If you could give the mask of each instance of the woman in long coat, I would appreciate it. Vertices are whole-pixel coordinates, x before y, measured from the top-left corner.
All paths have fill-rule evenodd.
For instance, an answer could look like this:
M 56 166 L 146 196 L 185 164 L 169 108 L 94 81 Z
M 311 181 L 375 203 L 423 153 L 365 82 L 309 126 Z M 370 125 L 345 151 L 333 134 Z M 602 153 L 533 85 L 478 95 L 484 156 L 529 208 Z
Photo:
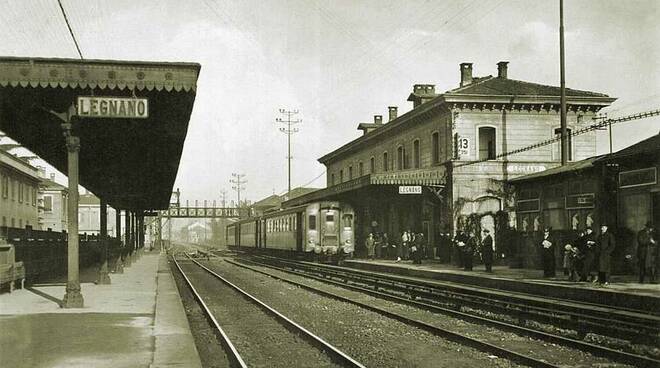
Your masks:
M 598 268 L 599 272 L 598 276 L 598 280 L 601 285 L 607 285 L 609 273 L 611 272 L 611 256 L 616 247 L 615 238 L 608 230 L 607 225 L 601 225 L 601 233 L 598 238 L 599 253 L 598 260 Z
M 555 262 L 555 255 L 556 241 L 551 237 L 550 232 L 550 228 L 546 228 L 544 231 L 543 239 L 541 240 L 542 258 L 544 277 L 555 277 L 555 271 L 556 267 Z

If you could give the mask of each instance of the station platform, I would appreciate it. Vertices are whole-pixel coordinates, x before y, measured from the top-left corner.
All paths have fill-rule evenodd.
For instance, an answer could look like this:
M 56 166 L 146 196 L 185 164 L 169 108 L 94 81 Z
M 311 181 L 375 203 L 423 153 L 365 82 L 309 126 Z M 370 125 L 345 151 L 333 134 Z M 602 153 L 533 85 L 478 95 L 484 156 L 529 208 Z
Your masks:
M 610 284 L 606 286 L 602 286 L 588 282 L 569 282 L 559 269 L 555 278 L 543 278 L 543 271 L 532 269 L 513 269 L 506 266 L 494 266 L 492 274 L 485 272 L 483 265 L 476 265 L 472 271 L 465 271 L 453 265 L 426 260 L 420 265 L 412 264 L 412 261 L 374 260 L 354 259 L 344 261 L 344 266 L 360 269 L 391 274 L 429 279 L 488 288 L 504 291 L 529 294 L 542 297 L 566 299 L 578 302 L 605 305 L 614 308 L 627 310 L 631 309 L 650 314 L 660 315 L 660 284 L 640 284 L 636 275 L 615 275 L 611 277 Z
M 82 282 L 81 287 L 85 307 L 77 309 L 63 309 L 58 305 L 65 292 L 64 283 L 38 285 L 8 293 L 0 294 L 0 367 L 24 367 L 47 368 L 54 367 L 106 367 L 110 368 L 135 367 L 202 367 L 181 300 L 168 265 L 166 255 L 155 252 L 144 252 L 121 274 L 111 273 L 111 285 L 98 285 Z

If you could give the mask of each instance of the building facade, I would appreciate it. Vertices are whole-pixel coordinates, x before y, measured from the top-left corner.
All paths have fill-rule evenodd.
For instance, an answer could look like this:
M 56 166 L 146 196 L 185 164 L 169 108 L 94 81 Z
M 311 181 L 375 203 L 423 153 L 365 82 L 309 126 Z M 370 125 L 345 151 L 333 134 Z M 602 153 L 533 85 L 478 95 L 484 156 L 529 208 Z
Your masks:
M 57 232 L 67 231 L 68 227 L 68 216 L 67 212 L 68 204 L 68 189 L 54 181 L 54 175 L 51 175 L 50 178 L 41 178 L 38 202 L 39 206 L 39 223 L 41 230 L 49 230 Z
M 535 239 L 540 237 L 542 227 L 550 227 L 562 243 L 571 243 L 579 233 L 589 226 L 598 234 L 600 225 L 606 224 L 617 239 L 617 247 L 614 254 L 615 271 L 625 271 L 624 254 L 635 255 L 636 235 L 649 221 L 657 229 L 660 225 L 660 186 L 657 175 L 660 165 L 660 135 L 656 135 L 615 153 L 597 156 L 545 171 L 517 178 L 510 181 L 515 187 L 518 241 L 517 252 L 523 266 L 537 265 L 540 257 Z M 562 250 L 557 248 L 555 256 L 560 259 Z
M 318 159 L 327 167 L 327 188 L 288 202 L 292 205 L 321 198 L 341 199 L 350 202 L 356 210 L 358 246 L 368 232 L 387 232 L 390 239 L 397 239 L 404 230 L 424 233 L 429 242 L 436 243 L 440 233 L 450 233 L 466 226 L 468 216 L 478 216 L 479 228 L 495 229 L 495 214 L 501 210 L 513 212 L 513 201 L 503 184 L 509 179 L 554 167 L 560 164 L 559 143 L 510 155 L 503 154 L 557 137 L 560 125 L 560 88 L 509 79 L 507 61 L 497 64 L 497 76 L 473 77 L 471 63 L 460 64 L 460 87 L 437 94 L 433 84 L 416 84 L 408 98 L 413 104 L 412 110 L 398 117 L 397 107 L 389 107 L 389 121 L 383 124 L 381 116 L 376 116 L 373 123 L 363 123 L 358 126 L 363 135 Z M 600 93 L 567 89 L 568 107 L 568 130 L 573 131 L 589 126 L 598 110 L 612 103 L 615 99 Z M 574 136 L 570 142 L 570 160 L 578 160 L 593 156 L 596 149 L 595 132 Z
M 30 226 L 38 230 L 38 195 L 39 179 L 37 169 L 28 163 L 1 149 L 0 150 L 0 226 L 19 228 Z
M 98 235 L 100 232 L 100 199 L 91 193 L 85 193 L 79 196 L 79 206 L 78 210 L 79 222 L 79 232 L 91 235 Z M 114 209 L 107 207 L 107 226 L 108 236 L 115 237 L 116 235 L 116 217 Z

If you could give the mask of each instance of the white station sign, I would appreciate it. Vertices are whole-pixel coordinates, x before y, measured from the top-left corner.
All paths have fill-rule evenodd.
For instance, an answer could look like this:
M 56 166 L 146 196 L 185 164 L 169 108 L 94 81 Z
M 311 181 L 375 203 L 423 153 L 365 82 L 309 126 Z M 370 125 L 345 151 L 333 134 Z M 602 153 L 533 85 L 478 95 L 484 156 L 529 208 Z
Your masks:
M 422 194 L 422 187 L 420 186 L 400 186 L 398 187 L 399 191 L 399 194 Z
M 77 113 L 78 117 L 97 118 L 149 118 L 148 99 L 144 98 L 106 97 L 108 96 L 78 96 L 77 101 Z

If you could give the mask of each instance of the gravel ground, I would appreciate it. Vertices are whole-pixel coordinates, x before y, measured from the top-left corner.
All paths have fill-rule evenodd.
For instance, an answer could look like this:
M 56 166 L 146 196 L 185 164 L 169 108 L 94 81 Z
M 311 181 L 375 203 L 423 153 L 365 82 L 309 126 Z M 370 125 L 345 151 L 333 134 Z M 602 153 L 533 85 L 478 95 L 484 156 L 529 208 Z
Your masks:
M 424 331 L 350 304 L 322 297 L 286 283 L 219 261 L 204 262 L 211 268 L 289 317 L 367 366 L 374 367 L 518 367 L 515 363 L 448 341 Z M 298 360 L 291 360 L 293 366 L 299 366 L 302 362 Z
M 173 275 L 183 303 L 191 330 L 203 368 L 222 368 L 230 366 L 229 361 L 214 329 L 209 322 L 204 311 L 202 310 L 188 286 L 173 262 L 170 262 L 170 268 Z
M 306 284 L 377 306 L 381 308 L 435 325 L 473 338 L 477 338 L 492 344 L 527 354 L 537 359 L 544 360 L 559 365 L 569 367 L 628 367 L 628 365 L 620 364 L 574 349 L 491 328 L 422 310 L 409 306 L 375 298 L 365 294 L 328 285 L 324 283 L 268 269 L 267 271 L 289 278 L 304 282 Z
M 180 265 L 202 297 L 246 363 L 251 367 L 291 367 L 291 361 L 297 362 L 296 366 L 313 367 L 338 367 L 329 357 L 296 334 L 291 332 L 272 317 L 220 281 L 212 277 L 206 271 L 187 261 L 183 261 Z

